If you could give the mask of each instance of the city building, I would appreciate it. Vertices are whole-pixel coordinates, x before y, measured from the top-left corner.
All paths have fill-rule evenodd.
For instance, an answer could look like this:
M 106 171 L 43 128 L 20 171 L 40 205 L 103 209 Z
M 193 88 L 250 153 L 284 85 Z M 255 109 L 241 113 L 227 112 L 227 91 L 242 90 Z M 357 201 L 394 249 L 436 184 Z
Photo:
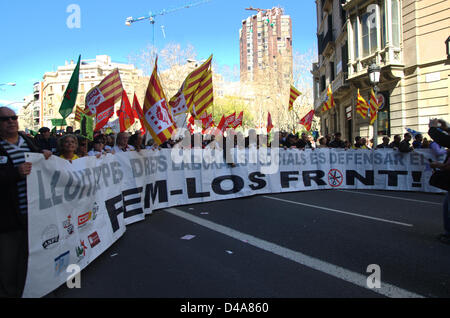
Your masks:
M 43 126 L 53 128 L 51 120 L 61 118 L 59 111 L 63 96 L 74 70 L 76 65 L 74 61 L 69 62 L 71 63 L 66 62 L 64 66 L 59 66 L 55 72 L 48 72 L 43 75 L 43 81 L 34 84 L 33 91 L 33 103 L 21 112 L 29 113 L 28 108 L 32 108 L 31 112 L 33 119 L 32 126 L 26 126 L 21 129 L 26 128 L 36 130 Z M 91 60 L 81 60 L 78 93 L 76 105 L 84 109 L 86 93 L 92 88 L 97 85 L 109 74 L 118 67 L 123 86 L 126 91 L 131 102 L 135 93 L 142 102 L 148 82 L 148 77 L 143 76 L 143 72 L 130 64 L 118 63 L 112 62 L 110 57 L 106 55 L 101 55 Z M 68 125 L 77 127 L 78 123 L 74 119 L 75 115 L 73 112 L 66 120 Z M 29 125 L 28 121 L 25 125 Z
M 260 9 L 248 8 L 247 10 L 257 11 L 258 13 L 242 21 L 242 27 L 239 32 L 240 34 L 240 78 L 241 82 L 254 82 L 271 80 L 272 82 L 276 82 L 279 86 L 290 85 L 292 80 L 293 61 L 292 48 L 292 22 L 290 16 L 284 14 L 284 9 L 276 7 L 271 9 Z M 273 78 L 268 79 L 268 75 L 274 75 Z
M 317 113 L 321 118 L 322 134 L 339 131 L 348 139 L 352 139 L 356 135 L 373 138 L 373 128 L 368 121 L 355 112 L 357 91 L 368 101 L 372 87 L 368 75 L 368 66 L 374 64 L 381 68 L 381 73 L 377 97 L 380 104 L 380 111 L 378 115 L 378 141 L 385 135 L 405 134 L 405 128 L 410 128 L 423 133 L 427 133 L 429 119 L 436 117 L 449 121 L 450 117 L 449 95 L 450 91 L 450 61 L 446 42 L 450 33 L 450 8 L 447 1 L 433 0 L 415 1 L 410 0 L 316 0 L 319 43 L 319 63 L 313 64 L 314 90 L 314 105 Z M 328 84 L 331 84 L 336 104 L 335 109 L 319 114 L 326 96 Z

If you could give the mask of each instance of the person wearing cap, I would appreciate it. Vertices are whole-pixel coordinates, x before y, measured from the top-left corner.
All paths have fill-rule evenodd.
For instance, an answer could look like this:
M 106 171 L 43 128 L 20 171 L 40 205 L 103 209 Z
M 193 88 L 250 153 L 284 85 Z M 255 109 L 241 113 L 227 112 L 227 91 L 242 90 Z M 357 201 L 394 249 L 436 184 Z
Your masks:
M 56 141 L 51 135 L 50 129 L 47 127 L 43 127 L 39 129 L 39 135 L 36 136 L 34 140 L 35 144 L 38 148 L 48 150 L 52 152 L 53 153 L 55 153 L 57 149 L 57 143 Z

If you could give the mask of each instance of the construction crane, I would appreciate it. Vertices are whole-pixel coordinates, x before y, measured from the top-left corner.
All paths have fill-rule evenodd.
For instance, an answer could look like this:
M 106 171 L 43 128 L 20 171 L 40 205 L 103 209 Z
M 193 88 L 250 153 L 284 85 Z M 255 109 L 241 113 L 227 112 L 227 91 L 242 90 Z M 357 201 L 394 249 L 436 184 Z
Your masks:
M 262 12 L 266 12 L 270 10 L 268 9 L 264 9 L 249 7 L 249 8 L 244 9 L 246 10 L 253 11 Z
M 125 22 L 126 25 L 129 26 L 133 23 L 146 20 L 149 20 L 153 27 L 153 46 L 154 44 L 155 33 L 154 29 L 155 21 L 155 17 L 159 16 L 163 16 L 183 9 L 187 9 L 193 7 L 198 6 L 205 3 L 212 1 L 210 0 L 200 0 L 202 1 L 190 2 L 192 3 L 187 3 L 183 6 L 178 7 L 169 9 L 164 9 L 160 11 L 156 12 L 151 12 L 150 10 L 149 15 L 138 18 L 128 17 Z M 162 31 L 165 39 L 165 35 L 164 26 L 162 26 Z

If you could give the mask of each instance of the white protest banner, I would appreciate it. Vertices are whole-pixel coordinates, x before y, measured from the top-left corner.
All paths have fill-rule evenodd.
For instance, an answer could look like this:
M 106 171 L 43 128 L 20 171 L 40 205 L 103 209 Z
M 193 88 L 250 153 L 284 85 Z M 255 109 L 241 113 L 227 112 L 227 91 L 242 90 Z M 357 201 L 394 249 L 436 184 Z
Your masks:
M 26 154 L 27 161 L 33 164 L 32 172 L 27 178 L 29 222 L 29 262 L 24 297 L 42 297 L 65 283 L 70 274 L 65 271 L 72 263 L 83 269 L 124 234 L 127 225 L 142 220 L 154 210 L 181 205 L 236 198 L 260 194 L 327 189 L 367 189 L 432 192 L 443 192 L 427 184 L 432 172 L 427 161 L 434 156 L 429 150 L 420 150 L 405 154 L 392 150 L 338 150 L 334 149 L 300 150 L 269 150 L 270 156 L 264 155 L 268 149 L 239 149 L 232 156 L 237 165 L 233 167 L 223 162 L 223 150 L 208 151 L 200 149 L 151 151 L 129 152 L 105 156 L 101 158 L 87 157 L 76 160 L 71 163 L 55 156 L 46 161 L 41 154 Z

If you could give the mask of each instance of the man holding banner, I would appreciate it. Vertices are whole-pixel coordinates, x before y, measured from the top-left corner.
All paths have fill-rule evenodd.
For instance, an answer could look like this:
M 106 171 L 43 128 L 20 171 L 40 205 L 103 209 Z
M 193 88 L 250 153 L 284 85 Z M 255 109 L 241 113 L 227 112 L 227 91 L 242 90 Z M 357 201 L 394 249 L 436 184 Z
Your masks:
M 19 133 L 18 118 L 13 110 L 6 107 L 0 107 L 0 199 L 3 205 L 0 216 L 0 297 L 20 297 L 23 291 L 27 269 L 28 253 L 27 189 L 26 176 L 30 174 L 32 168 L 31 163 L 25 162 L 25 152 L 41 152 L 25 134 Z M 41 151 L 47 160 L 52 154 L 49 150 Z

